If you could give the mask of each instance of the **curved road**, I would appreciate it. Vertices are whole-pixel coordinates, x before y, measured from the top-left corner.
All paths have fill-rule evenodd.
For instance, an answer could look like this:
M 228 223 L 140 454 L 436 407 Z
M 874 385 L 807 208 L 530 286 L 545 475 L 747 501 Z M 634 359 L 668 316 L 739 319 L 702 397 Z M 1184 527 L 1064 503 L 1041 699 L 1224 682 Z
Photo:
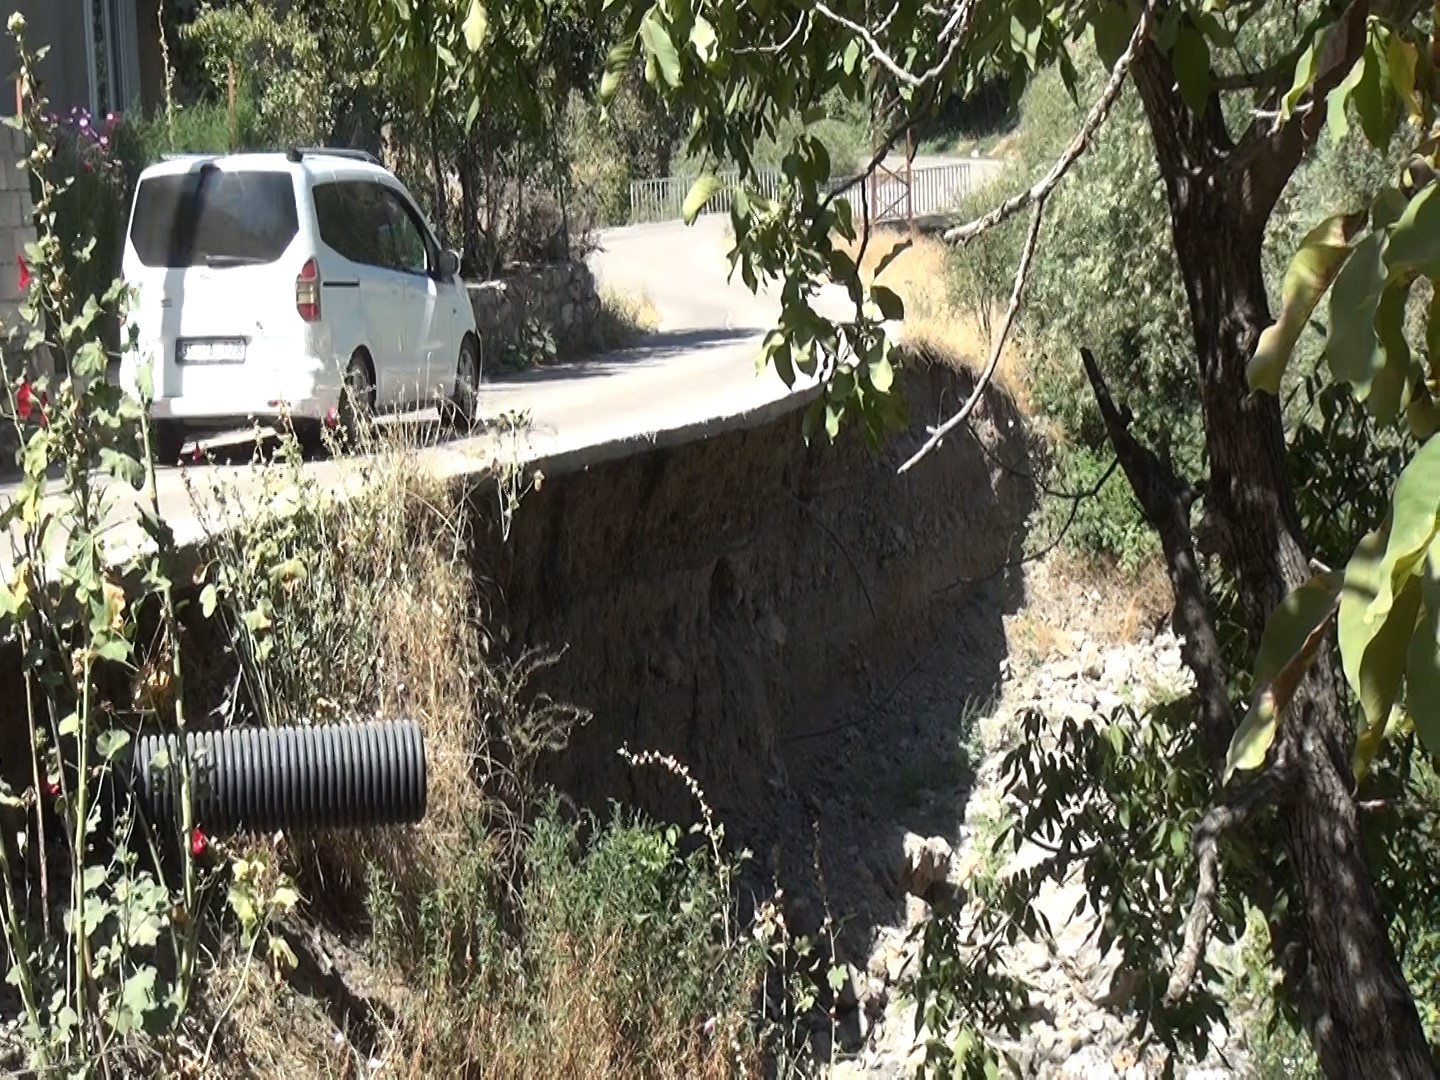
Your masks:
M 660 314 L 659 331 L 632 349 L 487 381 L 482 391 L 481 410 L 488 418 L 518 412 L 529 418 L 517 445 L 492 431 L 443 442 L 424 450 L 432 467 L 446 476 L 481 471 L 502 455 L 527 461 L 573 454 L 576 465 L 644 439 L 772 406 L 791 393 L 771 369 L 757 372 L 755 361 L 763 334 L 773 327 L 780 306 L 773 298 L 751 294 L 741 281 L 727 282 L 728 218 L 714 215 L 687 229 L 680 221 L 605 231 L 589 261 L 602 286 L 647 295 Z M 196 540 L 204 531 L 193 500 L 220 485 L 226 490 L 238 512 L 248 512 L 246 494 L 258 494 L 259 486 L 247 464 L 205 464 L 161 470 L 159 481 L 160 510 L 182 544 Z M 118 497 L 110 537 L 117 556 L 137 538 L 133 492 L 116 484 Z M 337 492 L 353 484 L 359 471 L 355 459 L 312 461 L 305 466 L 316 479 Z M 391 423 L 436 422 L 434 410 L 401 417 Z M 15 492 L 15 482 L 0 485 L 0 506 Z M 0 551 L 0 569 L 11 561 L 11 551 Z M 201 515 L 213 526 L 214 514 Z

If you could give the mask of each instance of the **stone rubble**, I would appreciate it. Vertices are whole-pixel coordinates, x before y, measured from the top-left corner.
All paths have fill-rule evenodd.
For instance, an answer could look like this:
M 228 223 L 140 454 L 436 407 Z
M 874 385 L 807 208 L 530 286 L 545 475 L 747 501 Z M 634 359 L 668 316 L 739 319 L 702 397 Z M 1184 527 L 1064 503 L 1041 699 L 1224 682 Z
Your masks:
M 916 1007 L 898 988 L 916 968 L 922 929 L 937 890 L 948 884 L 960 895 L 984 856 L 974 846 L 975 822 L 1003 808 L 998 775 L 1001 750 L 1027 710 L 1038 708 L 1053 718 L 1090 722 L 1128 703 L 1138 711 L 1187 692 L 1192 683 L 1180 655 L 1180 642 L 1168 631 L 1144 642 L 1106 648 L 1081 640 L 1069 654 L 1022 673 L 1003 670 L 1004 687 L 1000 703 L 979 725 L 988 756 L 978 769 L 958 847 L 943 837 L 905 836 L 899 878 L 906 895 L 906 925 L 880 929 L 862 971 L 851 969 L 851 982 L 863 1045 L 831 1066 L 830 1077 L 881 1080 L 914 1076 L 924 1059 L 925 1028 L 916 1035 Z M 1135 1018 L 1124 1011 L 1134 977 L 1120 968 L 1118 945 L 1102 956 L 1093 938 L 1100 916 L 1089 905 L 1078 868 L 1063 883 L 1046 882 L 1035 904 L 1055 933 L 1052 940 L 1021 939 L 1004 953 L 1008 972 L 1030 986 L 1033 1022 L 1020 1040 L 1000 1044 L 1019 1064 L 1023 1076 L 1046 1080 L 1149 1080 L 1162 1074 L 1164 1055 L 1139 1043 L 1134 1036 Z M 1207 1060 L 1176 1069 L 1181 1080 L 1229 1080 L 1247 1075 L 1246 1061 L 1222 1028 L 1215 1028 Z M 1001 869 L 1002 877 L 1043 859 L 1044 851 L 1026 844 Z

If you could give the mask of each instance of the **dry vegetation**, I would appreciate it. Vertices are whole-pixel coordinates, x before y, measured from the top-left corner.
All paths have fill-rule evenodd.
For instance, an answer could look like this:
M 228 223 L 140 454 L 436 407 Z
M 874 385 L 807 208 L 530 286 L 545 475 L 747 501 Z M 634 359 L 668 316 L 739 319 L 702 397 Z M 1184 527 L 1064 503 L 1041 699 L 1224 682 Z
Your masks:
M 661 321 L 659 312 L 647 293 L 632 293 L 601 285 L 599 292 L 600 300 L 599 335 L 603 348 L 614 349 L 627 347 L 658 330 Z
M 862 277 L 867 285 L 875 283 L 877 268 L 898 246 L 909 244 L 885 266 L 878 280 L 896 292 L 905 301 L 906 313 L 901 341 L 935 361 L 976 370 L 983 366 L 992 348 L 992 334 L 1000 312 L 972 312 L 956 299 L 951 283 L 950 260 L 965 257 L 938 240 L 917 232 L 908 234 L 892 229 L 876 230 L 866 242 L 841 243 L 851 258 L 858 258 Z M 1027 379 L 1023 353 L 1012 341 L 1006 344 L 994 381 L 1028 414 Z
M 275 927 L 305 959 L 289 978 L 278 977 L 265 962 L 250 964 L 234 939 L 218 944 L 206 982 L 220 1075 L 367 1076 L 379 1063 L 390 1075 L 719 1077 L 756 1052 L 747 1010 L 765 967 L 755 942 L 743 934 L 715 941 L 715 926 L 734 924 L 733 900 L 717 855 L 684 855 L 677 838 L 641 821 L 574 821 L 532 777 L 539 756 L 562 747 L 583 714 L 526 690 L 544 655 L 505 660 L 489 641 L 467 530 L 475 493 L 433 479 L 420 459 L 421 447 L 403 432 L 371 447 L 347 499 L 322 486 L 290 447 L 274 462 L 257 461 L 198 505 L 212 530 L 229 521 L 208 550 L 207 571 L 222 597 L 217 614 L 253 684 L 247 708 L 260 723 L 303 723 L 333 716 L 414 717 L 425 727 L 429 768 L 429 813 L 418 827 L 310 837 L 294 834 L 217 850 L 228 856 L 267 855 L 297 880 L 303 899 L 298 914 Z M 257 635 L 241 616 L 263 606 L 271 625 Z M 255 514 L 256 505 L 284 506 L 279 515 Z M 261 638 L 275 643 L 262 660 Z

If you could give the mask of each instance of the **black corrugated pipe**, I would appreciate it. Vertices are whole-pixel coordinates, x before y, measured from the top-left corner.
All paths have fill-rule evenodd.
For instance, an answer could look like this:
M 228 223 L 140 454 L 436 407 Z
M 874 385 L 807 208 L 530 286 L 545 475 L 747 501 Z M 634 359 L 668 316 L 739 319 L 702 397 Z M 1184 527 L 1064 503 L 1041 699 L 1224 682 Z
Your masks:
M 425 816 L 427 797 L 427 770 L 423 732 L 414 721 L 373 721 L 360 723 L 266 729 L 244 727 L 188 733 L 183 737 L 191 760 L 195 823 L 212 835 L 292 829 L 361 828 L 414 823 Z M 134 755 L 135 786 L 152 822 L 176 820 L 180 778 L 177 736 L 152 734 L 138 738 Z M 162 767 L 151 768 L 163 749 Z

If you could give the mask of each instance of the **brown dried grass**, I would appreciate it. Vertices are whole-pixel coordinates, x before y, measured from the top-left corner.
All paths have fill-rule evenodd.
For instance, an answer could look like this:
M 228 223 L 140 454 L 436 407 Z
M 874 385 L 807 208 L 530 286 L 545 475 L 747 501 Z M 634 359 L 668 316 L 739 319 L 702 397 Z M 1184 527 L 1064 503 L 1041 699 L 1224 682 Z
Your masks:
M 965 257 L 931 235 L 893 229 L 880 229 L 872 233 L 867 244 L 839 241 L 839 246 L 853 259 L 858 259 L 862 280 L 868 285 L 878 282 L 889 287 L 903 299 L 906 311 L 900 342 L 930 360 L 944 363 L 958 370 L 980 371 L 987 364 L 992 347 L 991 327 L 998 327 L 1003 311 L 989 312 L 989 326 L 981 313 L 967 311 L 955 300 L 950 285 L 950 260 Z M 1029 413 L 1025 359 L 1012 339 L 1002 351 L 993 383 L 1008 394 L 1028 417 Z M 894 256 L 881 272 L 880 265 L 908 240 L 909 246 Z

